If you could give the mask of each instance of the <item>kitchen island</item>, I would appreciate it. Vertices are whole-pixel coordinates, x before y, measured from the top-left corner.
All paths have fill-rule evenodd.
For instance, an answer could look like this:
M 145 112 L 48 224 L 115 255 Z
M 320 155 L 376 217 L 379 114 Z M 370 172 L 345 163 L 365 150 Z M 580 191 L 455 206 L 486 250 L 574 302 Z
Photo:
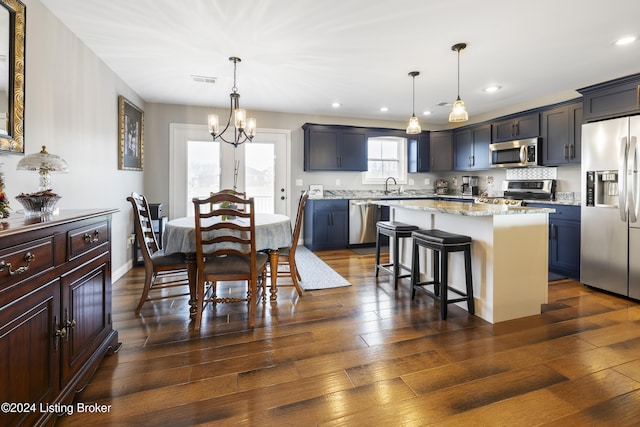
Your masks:
M 554 209 L 534 207 L 523 207 L 430 200 L 382 200 L 373 202 L 390 208 L 390 219 L 418 226 L 423 229 L 438 229 L 472 237 L 472 268 L 476 315 L 492 323 L 539 314 L 541 310 L 541 304 L 547 303 L 548 293 L 548 216 Z M 464 262 L 461 254 L 451 254 L 449 283 L 457 289 L 464 290 Z M 411 244 L 409 239 L 405 239 L 401 262 L 406 265 L 411 265 Z M 431 258 L 425 259 L 427 251 L 422 248 L 421 257 L 422 275 L 431 274 L 431 269 L 425 270 L 425 266 L 431 266 Z M 460 307 L 467 309 L 465 304 L 459 303 Z

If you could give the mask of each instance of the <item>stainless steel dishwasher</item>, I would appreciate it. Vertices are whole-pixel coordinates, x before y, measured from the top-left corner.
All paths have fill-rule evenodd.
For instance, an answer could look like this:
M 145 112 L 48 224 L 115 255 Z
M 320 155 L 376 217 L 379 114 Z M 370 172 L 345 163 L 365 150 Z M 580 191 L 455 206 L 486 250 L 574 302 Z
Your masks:
M 349 200 L 349 245 L 371 244 L 376 242 L 376 224 L 381 218 L 381 206 L 372 203 L 373 200 L 358 199 L 360 200 Z

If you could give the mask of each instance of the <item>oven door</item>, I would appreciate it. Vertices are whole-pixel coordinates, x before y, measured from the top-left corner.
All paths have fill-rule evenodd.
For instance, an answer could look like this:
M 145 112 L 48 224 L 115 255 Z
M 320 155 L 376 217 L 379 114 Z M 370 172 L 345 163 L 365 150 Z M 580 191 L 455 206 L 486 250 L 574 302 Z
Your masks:
M 490 167 L 515 167 L 538 166 L 538 138 L 519 140 L 490 144 Z

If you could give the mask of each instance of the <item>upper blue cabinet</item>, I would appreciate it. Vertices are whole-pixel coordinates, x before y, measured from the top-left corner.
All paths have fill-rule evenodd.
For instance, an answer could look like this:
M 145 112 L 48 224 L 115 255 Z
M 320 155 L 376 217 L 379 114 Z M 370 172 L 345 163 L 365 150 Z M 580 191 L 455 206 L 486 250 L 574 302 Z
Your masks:
M 636 114 L 640 114 L 640 74 L 636 74 L 596 85 L 577 90 L 583 95 L 583 118 L 585 122 Z
M 497 121 L 492 124 L 492 142 L 499 142 L 522 139 L 531 138 L 536 137 L 540 135 L 540 115 L 537 113 L 530 113 L 514 116 L 504 120 Z
M 345 126 L 327 125 L 320 125 L 307 123 L 302 126 L 304 133 L 304 171 L 366 171 L 368 167 L 367 162 L 367 133 L 365 128 L 358 128 Z

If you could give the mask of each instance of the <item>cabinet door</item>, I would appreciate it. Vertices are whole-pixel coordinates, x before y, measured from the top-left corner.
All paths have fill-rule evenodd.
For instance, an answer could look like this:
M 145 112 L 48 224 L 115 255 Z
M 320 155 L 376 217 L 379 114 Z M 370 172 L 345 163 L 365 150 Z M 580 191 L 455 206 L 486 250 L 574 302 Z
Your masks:
M 2 414 L 3 425 L 35 425 L 37 419 L 43 415 L 40 411 L 40 403 L 53 403 L 60 390 L 59 377 L 59 357 L 62 337 L 56 336 L 56 332 L 60 327 L 60 283 L 57 279 L 38 288 L 33 292 L 0 308 L 0 374 L 3 384 L 0 388 L 0 402 L 28 403 L 35 405 L 36 410 Z
M 442 132 L 433 132 L 430 136 L 430 171 L 451 171 L 453 168 L 453 133 L 449 131 L 444 131 Z
M 466 129 L 459 131 L 454 131 L 454 170 L 460 170 L 462 171 L 470 169 L 472 164 L 472 135 L 470 129 Z
M 576 221 L 558 220 L 553 220 L 550 224 L 551 228 L 550 241 L 551 245 L 549 254 L 550 260 L 549 269 L 554 272 L 566 274 L 570 277 L 575 278 L 579 278 L 580 272 L 580 223 Z
M 583 108 L 582 103 L 577 103 L 569 105 L 569 124 L 570 128 L 569 132 L 570 152 L 570 162 L 575 163 L 581 163 L 581 138 L 583 119 Z
M 330 240 L 330 246 L 334 248 L 346 248 L 348 244 L 348 213 L 345 209 L 345 211 L 336 211 L 331 213 Z
M 492 123 L 492 142 L 499 142 L 517 139 L 530 138 L 539 136 L 540 132 L 540 118 L 538 113 L 531 113 Z
M 337 170 L 339 158 L 338 147 L 338 130 L 325 126 L 313 126 L 305 129 L 305 147 L 304 170 Z
M 105 340 L 111 331 L 111 282 L 109 254 L 105 253 L 62 276 L 62 304 L 61 311 L 62 323 L 68 326 L 63 348 L 62 369 L 62 378 L 63 384 L 72 379 Z
M 587 122 L 640 113 L 640 75 L 633 75 L 578 90 L 583 95 L 584 119 Z
M 364 130 L 357 129 L 353 130 L 342 130 L 339 134 L 338 144 L 339 150 L 339 169 L 343 171 L 366 171 L 368 168 L 367 145 L 367 138 Z
M 567 163 L 569 160 L 570 149 L 569 144 L 569 106 L 562 106 L 542 112 L 542 123 L 543 165 L 555 165 Z
M 426 132 L 416 137 L 408 138 L 408 154 L 407 165 L 409 173 L 428 172 L 430 171 L 430 134 Z
M 491 125 L 480 126 L 472 128 L 473 153 L 472 154 L 472 169 L 488 169 L 490 166 L 490 153 L 489 146 L 491 142 Z

